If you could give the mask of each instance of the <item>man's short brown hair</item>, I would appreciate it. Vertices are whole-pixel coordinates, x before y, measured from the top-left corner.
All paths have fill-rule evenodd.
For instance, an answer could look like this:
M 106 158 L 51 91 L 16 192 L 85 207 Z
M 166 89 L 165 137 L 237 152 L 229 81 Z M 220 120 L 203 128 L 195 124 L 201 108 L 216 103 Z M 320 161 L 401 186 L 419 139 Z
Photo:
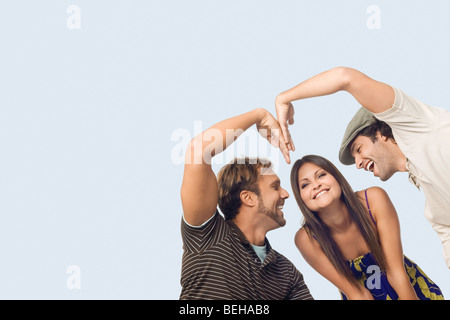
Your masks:
M 226 220 L 233 219 L 237 214 L 242 204 L 240 197 L 240 193 L 244 190 L 247 190 L 253 192 L 257 195 L 261 194 L 257 183 L 261 174 L 261 168 L 271 168 L 271 161 L 263 159 L 246 157 L 244 158 L 236 158 L 230 163 L 224 166 L 218 173 L 218 204 Z
M 359 134 L 371 138 L 372 142 L 376 141 L 376 136 L 377 132 L 395 142 L 390 126 L 386 123 L 375 118 L 372 113 L 363 107 L 361 107 L 354 116 L 347 126 L 341 145 L 339 152 L 339 159 L 342 164 L 349 165 L 354 164 L 355 160 L 351 153 L 350 149 L 354 141 Z
M 357 136 L 361 135 L 364 136 L 371 138 L 372 142 L 375 142 L 377 133 L 380 132 L 381 135 L 386 137 L 395 141 L 395 139 L 393 135 L 391 127 L 386 123 L 377 119 L 377 118 L 373 117 L 373 123 L 360 131 Z

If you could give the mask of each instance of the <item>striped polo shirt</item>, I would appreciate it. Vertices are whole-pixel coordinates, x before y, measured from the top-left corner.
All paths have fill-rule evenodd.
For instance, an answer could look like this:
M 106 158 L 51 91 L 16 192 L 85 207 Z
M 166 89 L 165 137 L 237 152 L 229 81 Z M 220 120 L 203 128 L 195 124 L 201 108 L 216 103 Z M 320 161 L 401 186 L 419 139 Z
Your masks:
M 266 237 L 267 256 L 263 262 L 259 259 L 252 246 L 237 226 L 230 220 L 226 220 L 216 211 L 215 215 L 206 223 L 200 227 L 191 227 L 182 219 L 181 229 L 183 244 L 183 252 L 181 276 L 181 284 L 182 288 L 180 299 L 243 300 L 309 300 L 313 299 L 304 281 L 303 276 L 289 260 L 272 248 Z

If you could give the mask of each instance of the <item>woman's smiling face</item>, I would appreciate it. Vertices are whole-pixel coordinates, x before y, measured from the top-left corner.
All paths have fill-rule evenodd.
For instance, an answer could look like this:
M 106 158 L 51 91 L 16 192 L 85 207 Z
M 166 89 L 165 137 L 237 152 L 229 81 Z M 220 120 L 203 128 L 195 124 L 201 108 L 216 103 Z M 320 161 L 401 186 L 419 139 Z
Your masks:
M 298 173 L 298 179 L 300 194 L 301 197 L 306 206 L 312 211 L 318 212 L 327 207 L 335 201 L 340 199 L 342 191 L 338 182 L 331 174 L 315 164 L 310 163 L 306 163 L 300 167 Z

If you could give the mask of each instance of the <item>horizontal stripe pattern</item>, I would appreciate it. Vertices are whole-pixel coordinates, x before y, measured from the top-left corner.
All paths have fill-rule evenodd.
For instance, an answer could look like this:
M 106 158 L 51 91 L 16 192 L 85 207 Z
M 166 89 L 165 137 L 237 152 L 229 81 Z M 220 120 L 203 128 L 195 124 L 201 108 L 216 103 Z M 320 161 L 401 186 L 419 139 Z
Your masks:
M 251 245 L 236 225 L 231 221 L 226 221 L 217 211 L 214 217 L 201 227 L 191 227 L 182 220 L 181 229 L 183 244 L 183 252 L 181 276 L 181 281 L 182 290 L 179 299 L 232 300 L 275 300 L 292 299 L 298 300 L 313 299 L 303 279 L 302 275 L 289 260 L 272 248 L 266 238 L 268 252 L 266 258 L 262 264 Z

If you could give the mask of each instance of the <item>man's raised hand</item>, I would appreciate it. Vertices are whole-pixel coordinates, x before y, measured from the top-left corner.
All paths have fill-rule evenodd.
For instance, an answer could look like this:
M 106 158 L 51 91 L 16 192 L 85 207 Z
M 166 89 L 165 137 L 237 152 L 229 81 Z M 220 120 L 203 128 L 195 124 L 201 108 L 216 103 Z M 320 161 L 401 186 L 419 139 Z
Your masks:
M 288 128 L 288 126 L 294 124 L 294 110 L 293 106 L 291 102 L 286 103 L 281 101 L 281 100 L 278 96 L 275 101 L 276 113 L 279 124 L 285 141 L 287 146 L 288 150 L 295 151 L 295 146 Z
M 279 148 L 285 159 L 288 164 L 290 164 L 289 148 L 284 137 L 283 133 L 279 123 L 273 116 L 270 112 L 265 109 L 260 108 L 260 112 L 263 113 L 260 121 L 256 123 L 258 131 L 272 146 Z

